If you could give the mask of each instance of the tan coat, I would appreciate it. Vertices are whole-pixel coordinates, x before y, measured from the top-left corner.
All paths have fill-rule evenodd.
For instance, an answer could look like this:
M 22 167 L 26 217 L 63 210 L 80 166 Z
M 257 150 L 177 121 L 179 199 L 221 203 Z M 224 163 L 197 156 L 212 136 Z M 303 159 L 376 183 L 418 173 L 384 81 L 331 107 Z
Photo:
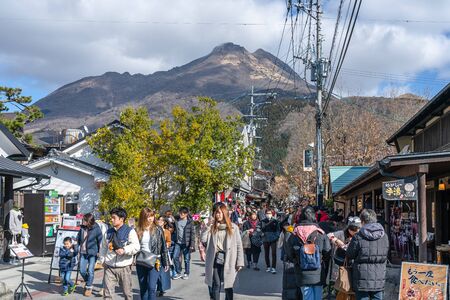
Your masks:
M 225 246 L 226 246 L 226 251 L 224 269 L 224 288 L 232 288 L 237 274 L 236 267 L 244 267 L 244 256 L 241 238 L 239 228 L 233 223 L 233 233 L 231 236 L 227 234 Z M 205 282 L 208 286 L 212 286 L 213 280 L 213 268 L 216 251 L 216 234 L 209 234 L 208 230 L 202 238 L 203 241 L 207 241 L 205 268 Z

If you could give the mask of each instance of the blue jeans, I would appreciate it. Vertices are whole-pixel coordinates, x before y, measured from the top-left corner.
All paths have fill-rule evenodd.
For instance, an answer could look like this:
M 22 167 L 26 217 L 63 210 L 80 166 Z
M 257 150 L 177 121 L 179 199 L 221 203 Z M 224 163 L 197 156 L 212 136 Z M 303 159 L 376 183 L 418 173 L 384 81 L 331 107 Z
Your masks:
M 73 271 L 61 271 L 61 274 L 60 274 L 63 280 L 63 292 L 67 292 L 70 285 L 71 288 L 74 284 L 74 283 L 71 279 L 71 272 Z
M 358 292 L 356 292 L 356 299 L 359 300 L 371 300 L 369 299 L 378 300 L 382 300 L 383 298 L 383 291 L 372 292 L 360 291 Z
M 174 252 L 174 256 L 173 261 L 174 259 L 175 270 L 177 274 L 181 274 L 182 270 L 180 259 L 181 253 L 183 254 L 185 266 L 185 274 L 189 275 L 190 273 L 190 248 L 185 244 L 180 244 L 176 243 L 175 245 Z
M 154 268 L 151 269 L 140 265 L 136 265 L 136 270 L 138 278 L 141 300 L 155 300 L 156 298 L 157 282 L 160 275 L 160 271 L 158 271 Z
M 305 286 L 301 287 L 301 289 L 303 296 L 303 300 L 322 300 L 323 288 L 320 284 L 319 286 Z
M 86 288 L 87 288 L 91 289 L 93 285 L 94 275 L 94 271 L 96 260 L 96 256 L 89 255 L 85 254 L 81 254 L 80 257 L 80 273 L 82 277 L 86 283 Z

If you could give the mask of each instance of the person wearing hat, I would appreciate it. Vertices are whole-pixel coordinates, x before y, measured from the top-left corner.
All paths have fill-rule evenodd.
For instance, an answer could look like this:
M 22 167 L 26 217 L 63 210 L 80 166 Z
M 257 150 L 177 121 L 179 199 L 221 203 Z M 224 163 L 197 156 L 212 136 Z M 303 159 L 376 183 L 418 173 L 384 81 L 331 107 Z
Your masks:
M 332 256 L 333 258 L 331 276 L 330 282 L 335 282 L 339 273 L 339 266 L 343 266 L 346 254 L 346 250 L 349 244 L 352 239 L 359 231 L 362 225 L 360 217 L 349 217 L 347 225 L 344 230 L 341 230 L 328 234 L 332 247 Z

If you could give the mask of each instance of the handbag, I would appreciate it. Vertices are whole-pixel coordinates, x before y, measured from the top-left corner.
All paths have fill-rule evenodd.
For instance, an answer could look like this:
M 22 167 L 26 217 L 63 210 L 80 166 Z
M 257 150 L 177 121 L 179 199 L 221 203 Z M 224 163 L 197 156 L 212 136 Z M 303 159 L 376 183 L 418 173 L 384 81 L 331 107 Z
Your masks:
M 160 255 L 158 255 L 146 250 L 140 250 L 136 256 L 136 260 L 135 261 L 136 265 L 139 265 L 150 268 L 154 268 L 156 264 L 160 257 Z M 149 249 L 152 249 L 152 240 L 153 240 L 150 236 L 149 245 Z
M 335 283 L 335 289 L 344 293 L 349 294 L 353 293 L 351 286 L 351 277 L 349 269 L 347 265 L 347 258 L 344 262 L 344 265 L 339 267 L 339 268 L 338 276 Z
M 157 255 L 145 250 L 140 250 L 142 251 L 139 251 L 136 257 L 136 265 L 139 265 L 150 268 L 154 268 L 158 259 L 159 259 L 160 255 Z
M 218 251 L 215 256 L 215 261 L 213 262 L 217 265 L 224 265 L 225 263 L 225 252 L 222 251 Z
M 263 243 L 262 236 L 261 232 L 257 231 L 252 235 L 250 239 L 252 244 L 257 247 L 261 247 Z

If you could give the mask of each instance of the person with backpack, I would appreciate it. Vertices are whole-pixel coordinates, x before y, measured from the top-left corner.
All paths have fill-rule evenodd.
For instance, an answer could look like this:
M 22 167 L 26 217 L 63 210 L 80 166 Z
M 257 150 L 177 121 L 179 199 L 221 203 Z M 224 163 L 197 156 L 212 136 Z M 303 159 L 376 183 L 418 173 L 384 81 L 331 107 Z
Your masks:
M 93 214 L 89 213 L 84 215 L 82 220 L 82 224 L 77 236 L 77 243 L 79 247 L 80 259 L 80 273 L 85 283 L 84 296 L 88 297 L 92 295 L 92 291 L 94 276 L 94 270 L 98 254 L 101 248 L 102 240 L 103 236 L 102 231 L 100 227 L 96 222 Z
M 317 225 L 316 220 L 315 212 L 313 207 L 307 206 L 302 211 L 300 218 L 300 223 L 294 228 L 294 232 L 289 237 L 285 246 L 286 256 L 288 260 L 294 263 L 294 269 L 296 277 L 296 285 L 301 291 L 304 300 L 322 300 L 323 286 L 326 282 L 327 270 L 326 266 L 330 257 L 331 247 L 329 239 L 321 228 Z
M 277 242 L 279 238 L 281 232 L 280 223 L 277 219 L 273 217 L 273 213 L 272 209 L 267 209 L 265 217 L 261 222 L 261 230 L 263 233 L 263 242 L 265 257 L 266 266 L 267 266 L 266 272 L 271 272 L 272 274 L 276 274 L 277 252 Z M 270 251 L 271 253 L 272 262 L 270 262 Z
M 388 259 L 389 245 L 389 240 L 382 225 L 377 222 L 377 214 L 371 209 L 365 209 L 361 212 L 360 217 L 362 226 L 358 233 L 352 239 L 347 249 L 346 255 L 347 259 L 353 260 L 352 275 L 352 287 L 356 295 L 356 300 L 383 299 L 383 292 L 385 287 L 386 269 L 386 264 Z
M 106 235 L 106 240 L 103 244 L 100 253 L 100 261 L 104 267 L 104 276 L 103 280 L 104 294 L 104 299 L 113 299 L 114 290 L 117 285 L 121 287 L 126 300 L 132 300 L 132 283 L 131 268 L 134 256 L 140 249 L 140 243 L 136 231 L 124 223 L 127 217 L 127 212 L 122 208 L 114 208 L 110 211 L 111 219 L 111 223 L 112 227 L 107 230 Z
M 260 226 L 259 222 L 257 218 L 257 212 L 252 212 L 249 218 L 243 225 L 243 232 L 248 234 L 250 242 L 249 248 L 244 249 L 247 259 L 247 269 L 253 267 L 254 271 L 259 271 L 258 264 L 259 258 L 261 251 L 261 245 L 254 237 L 252 241 L 253 235 L 260 231 Z

